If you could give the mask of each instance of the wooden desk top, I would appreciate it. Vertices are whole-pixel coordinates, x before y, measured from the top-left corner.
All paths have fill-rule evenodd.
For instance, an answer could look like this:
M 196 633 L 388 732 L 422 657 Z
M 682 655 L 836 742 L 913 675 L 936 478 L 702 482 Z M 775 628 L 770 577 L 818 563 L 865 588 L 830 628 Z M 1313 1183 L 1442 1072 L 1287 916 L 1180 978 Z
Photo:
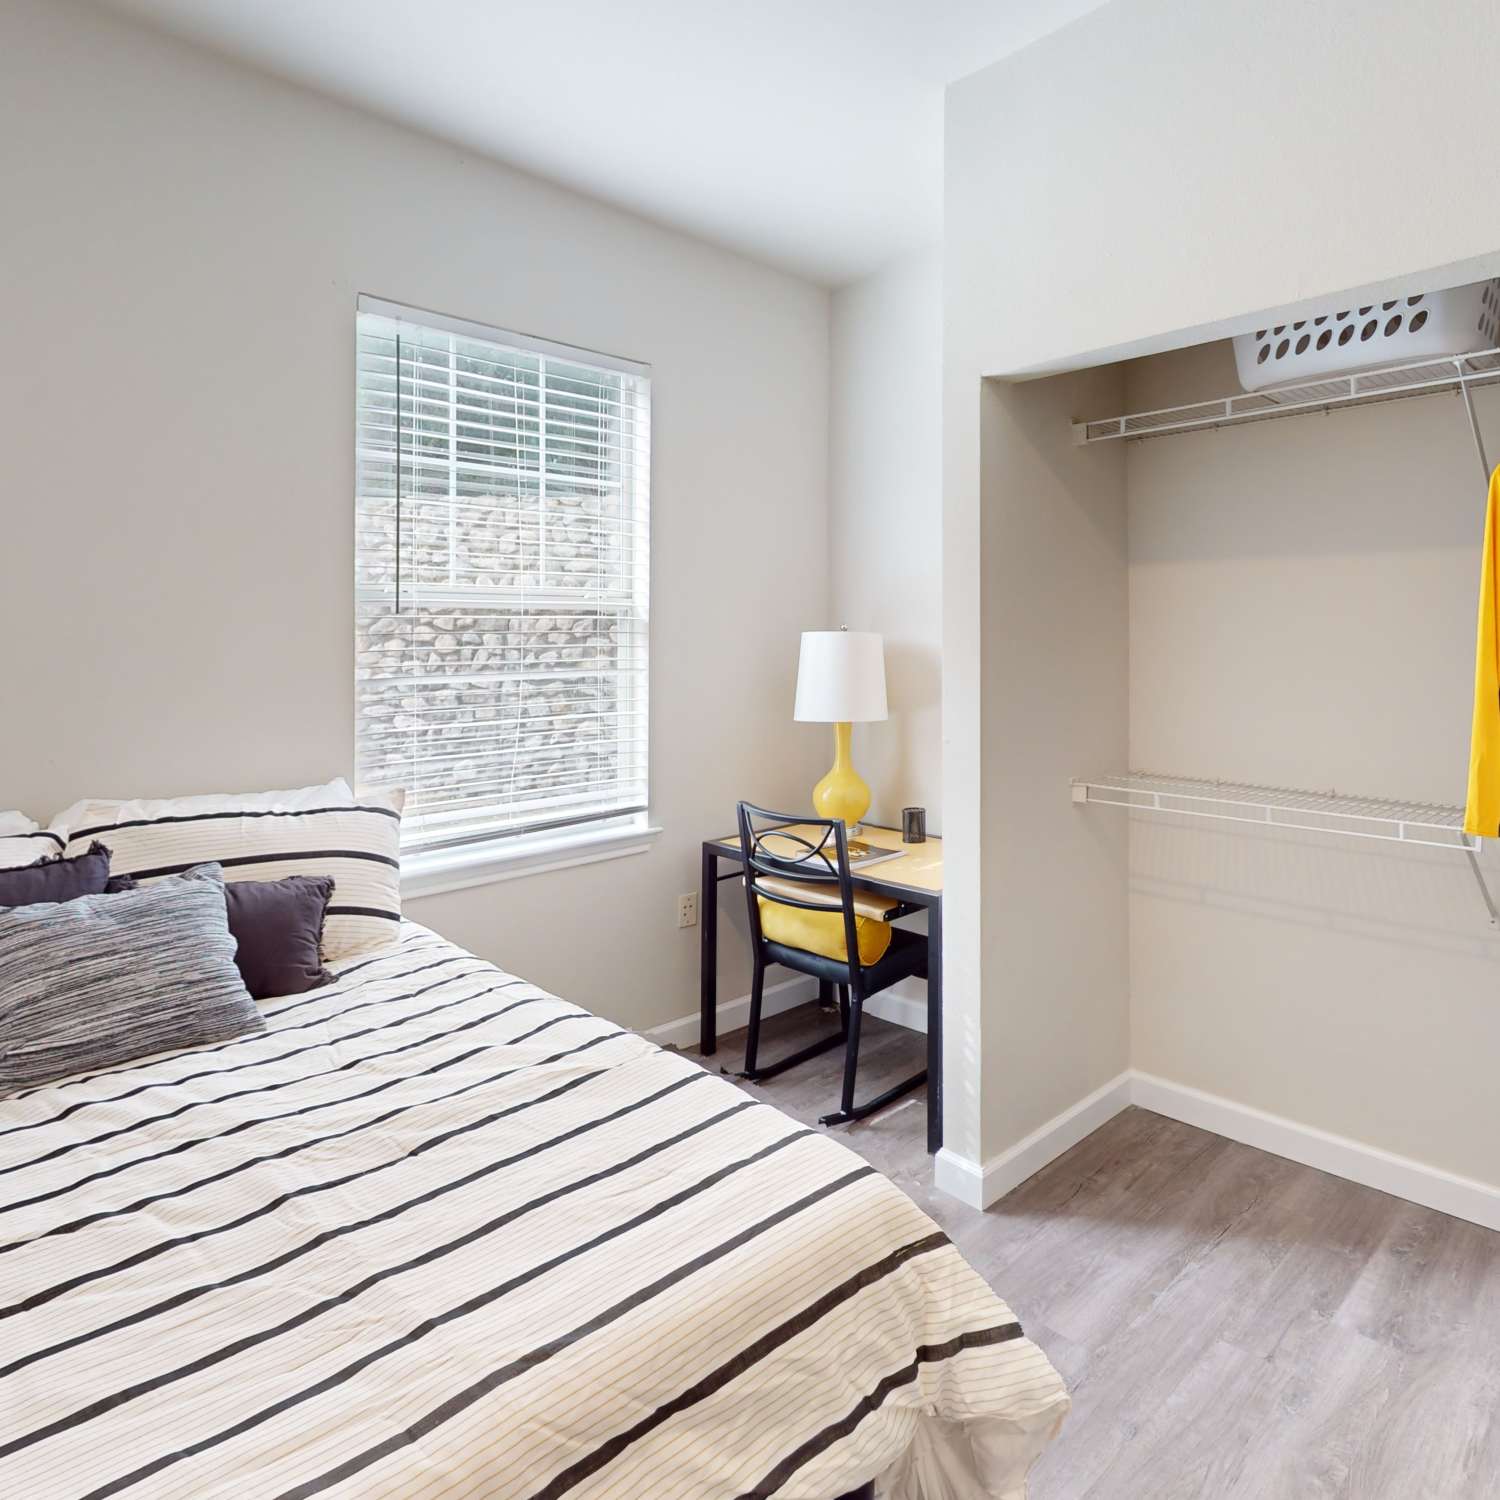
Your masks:
M 923 844 L 904 845 L 900 830 L 863 823 L 858 838 L 869 844 L 903 851 L 898 857 L 851 871 L 853 882 L 877 888 L 885 887 L 900 888 L 929 895 L 941 895 L 943 887 L 942 839 L 930 836 Z M 740 841 L 737 831 L 724 836 L 707 841 L 727 857 L 739 857 Z M 789 825 L 794 832 L 799 825 Z

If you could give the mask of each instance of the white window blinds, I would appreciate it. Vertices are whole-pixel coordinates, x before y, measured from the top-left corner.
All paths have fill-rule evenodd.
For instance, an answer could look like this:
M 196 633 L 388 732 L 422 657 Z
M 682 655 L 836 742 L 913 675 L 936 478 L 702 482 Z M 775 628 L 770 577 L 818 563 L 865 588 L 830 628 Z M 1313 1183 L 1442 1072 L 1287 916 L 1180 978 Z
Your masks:
M 405 848 L 431 848 L 644 811 L 648 785 L 647 702 L 650 381 L 648 368 L 360 298 L 357 334 L 356 767 L 361 783 L 406 787 Z

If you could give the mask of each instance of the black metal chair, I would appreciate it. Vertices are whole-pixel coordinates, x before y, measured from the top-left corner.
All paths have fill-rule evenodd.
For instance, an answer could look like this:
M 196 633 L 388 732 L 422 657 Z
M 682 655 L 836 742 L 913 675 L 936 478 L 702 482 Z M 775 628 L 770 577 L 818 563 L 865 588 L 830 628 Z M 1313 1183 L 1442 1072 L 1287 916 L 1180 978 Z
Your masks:
M 753 1081 L 766 1080 L 812 1057 L 843 1046 L 845 1057 L 840 1109 L 820 1117 L 820 1124 L 835 1125 L 863 1118 L 926 1082 L 925 1069 L 864 1103 L 854 1103 L 862 1013 L 867 998 L 910 976 L 926 977 L 927 943 L 922 935 L 893 928 L 889 948 L 869 966 L 859 959 L 857 894 L 852 884 L 845 822 L 780 813 L 739 802 L 738 820 L 752 948 L 753 974 L 744 1071 L 736 1076 Z M 775 963 L 820 980 L 820 989 L 837 988 L 840 1019 L 839 1031 L 762 1068 L 758 1063 L 765 969 Z M 766 938 L 763 929 L 760 900 L 823 914 L 842 913 L 845 961 Z M 916 909 L 897 903 L 866 903 L 867 913 L 887 922 Z

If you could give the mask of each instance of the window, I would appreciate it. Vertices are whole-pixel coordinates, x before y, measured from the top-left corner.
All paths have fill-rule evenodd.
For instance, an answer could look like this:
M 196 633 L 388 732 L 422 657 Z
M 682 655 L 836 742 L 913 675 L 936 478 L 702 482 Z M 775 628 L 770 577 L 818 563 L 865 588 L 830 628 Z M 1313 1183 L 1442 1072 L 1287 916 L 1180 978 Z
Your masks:
M 356 759 L 361 783 L 406 787 L 405 850 L 426 850 L 612 818 L 646 809 L 648 793 L 647 706 L 650 380 L 649 368 L 361 298 L 357 323 Z

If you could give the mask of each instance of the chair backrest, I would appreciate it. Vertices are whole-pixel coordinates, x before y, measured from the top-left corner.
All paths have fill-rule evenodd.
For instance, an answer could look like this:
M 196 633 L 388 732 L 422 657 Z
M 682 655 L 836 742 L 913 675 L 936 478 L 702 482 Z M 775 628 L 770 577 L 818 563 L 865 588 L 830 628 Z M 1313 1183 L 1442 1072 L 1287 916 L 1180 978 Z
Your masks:
M 826 914 L 836 911 L 842 912 L 846 953 L 858 968 L 857 922 L 848 855 L 847 830 L 844 821 L 777 812 L 740 801 L 737 811 L 751 938 L 757 949 L 763 940 L 759 899 Z

